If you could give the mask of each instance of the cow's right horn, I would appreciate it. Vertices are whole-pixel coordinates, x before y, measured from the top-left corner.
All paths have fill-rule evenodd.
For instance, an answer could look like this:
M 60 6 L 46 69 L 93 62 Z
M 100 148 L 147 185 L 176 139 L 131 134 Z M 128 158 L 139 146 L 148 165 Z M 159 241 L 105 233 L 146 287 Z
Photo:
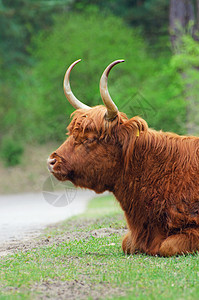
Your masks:
M 64 84 L 64 92 L 66 96 L 66 97 L 71 105 L 76 109 L 90 109 L 90 107 L 84 104 L 76 98 L 72 92 L 72 91 L 70 87 L 69 76 L 70 78 L 70 73 L 73 68 L 77 63 L 81 61 L 81 59 L 79 59 L 71 64 L 67 70 L 65 74 L 64 81 L 63 86 Z
M 115 104 L 111 98 L 109 93 L 108 90 L 107 81 L 109 73 L 113 66 L 114 66 L 119 63 L 124 62 L 124 60 L 117 60 L 108 65 L 107 67 L 103 73 L 100 80 L 100 91 L 101 97 L 107 109 L 107 112 L 105 116 L 106 119 L 111 121 L 112 120 L 117 116 L 118 110 L 117 106 Z

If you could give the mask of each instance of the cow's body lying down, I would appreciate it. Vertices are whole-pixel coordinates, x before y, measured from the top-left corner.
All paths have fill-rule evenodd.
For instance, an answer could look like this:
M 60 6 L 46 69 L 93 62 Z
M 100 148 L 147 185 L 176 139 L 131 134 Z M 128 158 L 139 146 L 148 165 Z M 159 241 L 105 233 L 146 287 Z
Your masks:
M 143 252 L 152 255 L 170 256 L 179 254 L 196 252 L 199 248 L 199 138 L 180 136 L 170 133 L 159 132 L 149 129 L 146 122 L 137 116 L 129 120 L 124 114 L 117 111 L 117 107 L 111 102 L 110 95 L 106 93 L 106 78 L 112 66 L 121 61 L 117 61 L 108 67 L 102 75 L 101 84 L 101 94 L 106 107 L 98 106 L 91 108 L 83 105 L 73 114 L 73 118 L 68 128 L 69 132 L 69 137 L 50 157 L 48 162 L 50 171 L 60 180 L 70 180 L 77 186 L 91 189 L 99 193 L 107 190 L 113 193 L 124 211 L 128 225 L 129 231 L 123 240 L 122 247 L 125 253 Z M 65 81 L 65 93 L 71 103 L 71 92 L 68 80 L 70 72 L 75 63 L 67 70 Z M 76 109 L 76 104 L 72 103 Z

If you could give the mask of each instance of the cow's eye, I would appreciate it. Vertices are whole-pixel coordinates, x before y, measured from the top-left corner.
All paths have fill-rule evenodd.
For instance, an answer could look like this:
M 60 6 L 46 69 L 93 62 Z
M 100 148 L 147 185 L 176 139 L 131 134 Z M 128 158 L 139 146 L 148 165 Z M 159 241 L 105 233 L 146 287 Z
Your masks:
M 95 143 L 97 139 L 95 138 L 87 138 L 87 139 L 83 141 L 83 144 L 87 145 L 91 145 Z
M 89 138 L 91 139 L 87 139 L 88 144 L 89 143 L 92 143 L 97 139 L 93 138 Z
M 87 145 L 92 143 L 92 140 L 91 139 L 87 139 L 82 142 L 84 143 L 82 144 Z

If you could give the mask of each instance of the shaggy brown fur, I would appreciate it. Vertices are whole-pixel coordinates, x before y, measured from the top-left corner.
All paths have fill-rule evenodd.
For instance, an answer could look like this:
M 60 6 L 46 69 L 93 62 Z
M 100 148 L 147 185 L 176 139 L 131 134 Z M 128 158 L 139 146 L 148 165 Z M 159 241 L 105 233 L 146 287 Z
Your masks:
M 104 117 L 107 108 L 98 105 L 90 110 L 78 110 L 73 113 L 73 118 L 68 128 L 69 138 L 49 157 L 57 159 L 53 166 L 53 174 L 60 180 L 69 180 L 78 186 L 92 189 L 98 193 L 108 190 L 115 195 L 125 213 L 129 229 L 129 233 L 125 237 L 122 244 L 124 253 L 142 252 L 152 255 L 169 256 L 186 253 L 192 253 L 199 250 L 199 138 L 182 136 L 171 133 L 158 132 L 149 128 L 146 122 L 137 116 L 129 120 L 125 114 L 120 113 L 112 122 L 106 121 Z

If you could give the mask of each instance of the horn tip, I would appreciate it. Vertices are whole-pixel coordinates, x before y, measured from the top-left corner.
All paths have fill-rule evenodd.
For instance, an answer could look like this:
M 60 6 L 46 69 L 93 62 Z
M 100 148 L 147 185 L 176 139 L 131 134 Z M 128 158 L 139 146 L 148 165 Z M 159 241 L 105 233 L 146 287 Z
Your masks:
M 80 59 L 77 60 L 73 63 L 76 64 L 80 62 L 82 60 Z

